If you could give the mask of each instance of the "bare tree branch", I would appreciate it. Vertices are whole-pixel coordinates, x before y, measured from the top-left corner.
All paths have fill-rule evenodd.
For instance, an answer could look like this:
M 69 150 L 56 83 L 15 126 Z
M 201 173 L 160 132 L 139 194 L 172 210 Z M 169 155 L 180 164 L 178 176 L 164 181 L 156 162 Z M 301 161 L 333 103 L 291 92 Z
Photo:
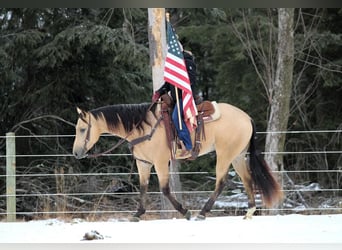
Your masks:
M 24 124 L 30 123 L 38 120 L 45 119 L 53 119 L 61 121 L 69 125 L 74 127 L 75 125 L 75 124 L 64 119 L 58 116 L 54 115 L 45 115 L 41 116 L 30 119 L 23 121 L 22 121 L 18 123 L 12 127 L 11 131 L 15 131 Z

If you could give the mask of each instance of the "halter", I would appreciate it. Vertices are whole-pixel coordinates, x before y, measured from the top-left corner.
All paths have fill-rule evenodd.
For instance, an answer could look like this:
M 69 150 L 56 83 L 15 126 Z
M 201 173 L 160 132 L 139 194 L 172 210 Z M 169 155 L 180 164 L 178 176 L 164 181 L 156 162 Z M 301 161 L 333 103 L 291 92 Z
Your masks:
M 90 139 L 91 122 L 91 117 L 89 114 L 89 122 L 87 123 L 88 127 L 86 136 L 84 146 L 83 145 L 84 152 L 86 151 L 87 147 L 86 147 Z

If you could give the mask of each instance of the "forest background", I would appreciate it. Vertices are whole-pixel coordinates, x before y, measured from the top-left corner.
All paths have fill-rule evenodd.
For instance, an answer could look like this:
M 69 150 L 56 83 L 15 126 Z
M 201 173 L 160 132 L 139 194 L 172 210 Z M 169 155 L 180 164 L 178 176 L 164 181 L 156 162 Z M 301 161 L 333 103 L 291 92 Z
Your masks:
M 128 147 L 122 147 L 115 152 L 124 154 L 118 157 L 102 157 L 78 161 L 71 156 L 73 137 L 59 137 L 43 138 L 38 135 L 74 135 L 74 124 L 77 119 L 76 106 L 89 109 L 112 104 L 150 102 L 153 91 L 148 38 L 148 20 L 147 9 L 68 9 L 64 8 L 22 9 L 0 9 L 0 135 L 4 136 L 8 132 L 15 132 L 17 136 L 16 149 L 17 155 L 42 155 L 65 154 L 60 157 L 17 157 L 17 173 L 49 174 L 62 173 L 126 173 L 132 171 Z M 268 51 L 269 62 L 275 62 L 276 54 L 272 54 L 277 45 L 278 9 L 196 9 L 167 9 L 171 15 L 171 21 L 185 49 L 191 50 L 195 56 L 198 78 L 197 88 L 205 99 L 231 103 L 247 112 L 255 120 L 258 131 L 266 131 L 270 105 L 269 97 L 255 65 L 264 65 L 263 58 L 256 52 Z M 342 126 L 342 9 L 295 9 L 294 26 L 294 67 L 288 126 L 287 131 L 341 130 Z M 79 176 L 60 178 L 41 176 L 37 178 L 17 177 L 17 192 L 22 194 L 39 193 L 109 191 L 137 190 L 137 176 L 99 177 Z M 342 150 L 340 133 L 301 133 L 286 135 L 285 152 L 296 152 Z M 284 158 L 284 168 L 288 170 L 342 170 L 342 154 L 286 154 Z M 325 188 L 341 189 L 341 174 L 332 173 L 310 172 L 303 175 L 293 174 L 288 178 L 295 183 L 316 183 Z M 41 211 L 58 206 L 57 197 L 35 197 L 22 195 L 18 200 L 17 211 Z M 210 154 L 194 162 L 182 163 L 182 171 L 204 171 L 213 177 L 214 155 Z M 183 188 L 210 190 L 215 183 L 207 176 L 188 176 L 182 182 Z M 115 143 L 115 138 L 102 138 L 94 151 L 101 152 Z M 251 53 L 240 39 L 248 28 Z M 3 136 L 0 141 L 0 155 L 6 155 L 6 143 Z M 0 159 L 0 175 L 5 176 L 5 157 Z M 5 178 L 0 178 L 0 193 L 5 194 Z M 77 206 L 77 199 L 63 204 L 64 208 Z M 258 139 L 261 148 L 265 143 L 265 134 L 259 134 Z M 152 190 L 158 190 L 157 179 L 152 176 Z M 0 201 L 0 210 L 5 212 L 6 204 L 3 197 Z M 334 197 L 341 192 L 328 194 Z

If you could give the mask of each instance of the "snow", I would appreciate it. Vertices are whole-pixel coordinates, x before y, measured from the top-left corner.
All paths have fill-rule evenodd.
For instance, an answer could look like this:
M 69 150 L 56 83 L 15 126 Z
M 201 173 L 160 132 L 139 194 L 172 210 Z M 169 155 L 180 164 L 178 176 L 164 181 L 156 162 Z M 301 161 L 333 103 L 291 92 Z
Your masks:
M 142 220 L 139 222 L 133 222 L 114 220 L 107 221 L 89 222 L 79 219 L 75 219 L 68 222 L 57 219 L 41 220 L 34 221 L 9 223 L 5 222 L 0 222 L 0 243 L 103 243 L 223 243 L 342 243 L 342 214 L 326 215 L 303 215 L 294 214 L 290 215 L 260 216 L 255 216 L 250 220 L 243 220 L 242 216 L 213 217 L 209 217 L 202 221 L 179 219 L 157 220 Z M 88 241 L 82 239 L 85 234 L 95 230 L 104 237 L 102 239 Z

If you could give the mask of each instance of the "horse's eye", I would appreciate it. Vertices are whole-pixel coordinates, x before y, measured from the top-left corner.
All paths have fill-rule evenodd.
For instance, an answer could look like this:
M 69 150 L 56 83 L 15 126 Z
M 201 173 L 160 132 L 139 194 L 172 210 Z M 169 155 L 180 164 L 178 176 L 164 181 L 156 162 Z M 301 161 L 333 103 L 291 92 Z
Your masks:
M 87 130 L 85 128 L 81 128 L 80 131 L 82 133 L 83 133 Z

